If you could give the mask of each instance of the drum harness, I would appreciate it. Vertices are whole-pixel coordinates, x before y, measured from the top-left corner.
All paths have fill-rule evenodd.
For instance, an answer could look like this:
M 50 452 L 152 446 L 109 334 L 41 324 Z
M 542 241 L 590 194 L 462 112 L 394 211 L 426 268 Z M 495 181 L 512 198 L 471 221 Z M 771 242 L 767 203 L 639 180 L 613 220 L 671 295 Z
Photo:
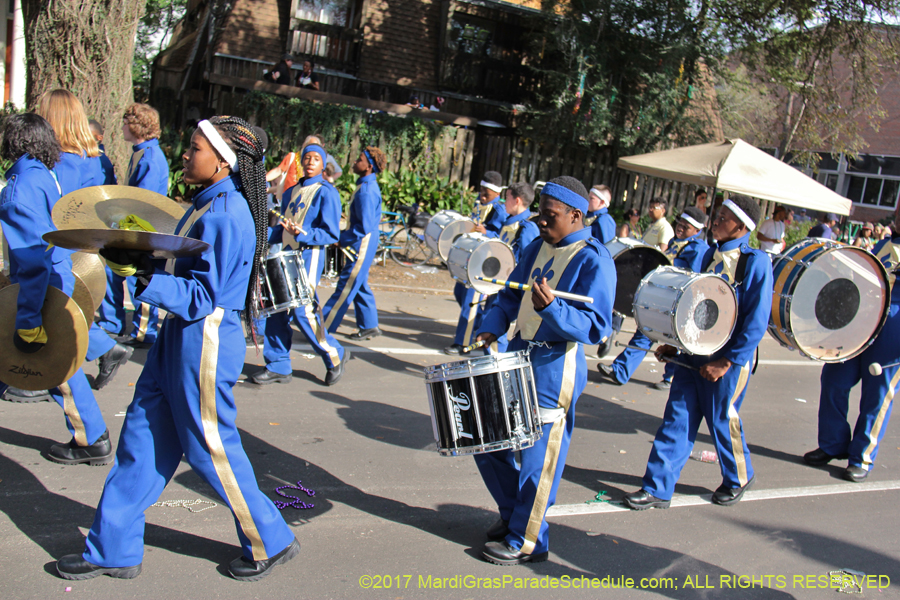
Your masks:
M 734 282 L 733 287 L 736 288 L 742 284 L 746 268 L 746 266 L 749 255 L 742 252 L 735 269 Z M 751 375 L 755 374 L 757 370 L 759 362 L 759 352 L 758 347 L 754 351 L 754 357 L 753 366 L 751 371 Z
M 565 420 L 567 411 L 561 407 L 549 408 L 538 405 L 538 409 L 542 424 L 551 424 L 556 422 Z M 534 347 L 544 347 L 550 349 L 553 345 L 547 341 L 543 341 L 537 342 L 529 339 L 527 349 L 525 350 L 526 356 L 530 362 L 530 356 L 531 352 Z

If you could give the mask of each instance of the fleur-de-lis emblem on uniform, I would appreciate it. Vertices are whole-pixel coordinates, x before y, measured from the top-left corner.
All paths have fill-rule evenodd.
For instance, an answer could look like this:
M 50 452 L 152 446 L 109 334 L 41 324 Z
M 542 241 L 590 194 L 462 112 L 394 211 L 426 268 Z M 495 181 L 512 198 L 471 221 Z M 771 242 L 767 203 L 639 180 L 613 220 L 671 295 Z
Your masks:
M 554 276 L 554 273 L 551 268 L 553 261 L 552 257 L 544 266 L 543 268 L 537 268 L 533 271 L 532 275 L 532 279 L 535 281 L 541 280 L 546 277 L 548 280 L 552 280 Z

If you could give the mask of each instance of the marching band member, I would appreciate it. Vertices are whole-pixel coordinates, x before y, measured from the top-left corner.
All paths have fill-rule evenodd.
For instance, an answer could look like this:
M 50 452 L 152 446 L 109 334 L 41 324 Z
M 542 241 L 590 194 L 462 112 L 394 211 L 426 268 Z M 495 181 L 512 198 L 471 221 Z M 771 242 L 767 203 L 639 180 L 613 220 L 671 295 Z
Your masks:
M 502 189 L 502 176 L 494 171 L 488 171 L 484 175 L 479 187 L 479 202 L 473 210 L 472 217 L 476 222 L 474 231 L 489 237 L 498 237 L 501 228 L 507 217 L 500 193 Z M 483 309 L 482 303 L 483 295 L 457 281 L 454 287 L 454 296 L 461 309 L 453 344 L 444 349 L 444 354 L 457 355 L 461 353 L 463 348 L 471 343 L 475 331 L 477 331 Z
M 506 331 L 513 320 L 517 321 L 516 330 L 509 345 L 509 351 L 529 350 L 543 423 L 543 435 L 535 445 L 520 452 L 505 450 L 475 455 L 476 463 L 489 490 L 499 507 L 500 519 L 487 533 L 489 540 L 482 553 L 486 560 L 501 566 L 546 560 L 549 552 L 548 529 L 544 514 L 554 503 L 574 425 L 575 404 L 586 383 L 587 373 L 583 345 L 596 343 L 610 332 L 611 313 L 616 283 L 616 271 L 609 251 L 595 240 L 583 225 L 583 217 L 587 207 L 587 190 L 573 177 L 562 176 L 548 182 L 541 191 L 539 226 L 541 238 L 527 246 L 510 277 L 511 281 L 532 282 L 532 293 L 509 289 L 501 290 L 493 307 L 485 316 L 477 339 L 490 344 Z M 552 291 L 558 290 L 591 296 L 593 304 L 558 299 Z
M 818 415 L 818 448 L 805 454 L 804 461 L 811 466 L 827 465 L 831 460 L 849 459 L 847 468 L 841 473 L 844 479 L 854 482 L 861 482 L 867 478 L 872 468 L 891 415 L 894 395 L 900 378 L 900 345 L 900 290 L 896 284 L 896 271 L 900 266 L 900 233 L 893 237 L 880 240 L 871 252 L 886 266 L 891 284 L 891 302 L 887 320 L 872 344 L 856 357 L 839 363 L 826 363 L 822 368 L 820 400 Z M 852 431 L 847 421 L 851 389 L 862 381 L 858 418 Z M 869 369 L 873 362 L 882 366 L 878 375 L 873 375 Z M 900 221 L 897 217 L 893 231 L 900 232 Z
M 374 295 L 367 282 L 369 271 L 378 247 L 382 204 L 382 196 L 377 180 L 377 174 L 384 171 L 386 158 L 380 149 L 370 146 L 365 148 L 353 166 L 353 172 L 359 176 L 357 187 L 349 207 L 349 224 L 340 236 L 340 246 L 352 249 L 357 258 L 344 266 L 334 293 L 327 302 L 323 311 L 325 328 L 332 334 L 337 330 L 351 302 L 354 304 L 358 331 L 350 335 L 351 340 L 365 340 L 381 335 Z
M 241 318 L 249 319 L 258 301 L 257 286 L 261 258 L 265 255 L 267 216 L 261 144 L 247 123 L 235 117 L 218 117 L 200 123 L 183 158 L 185 182 L 202 188 L 192 199 L 193 207 L 180 222 L 176 232 L 208 243 L 211 247 L 200 256 L 175 259 L 165 270 L 146 254 L 104 249 L 113 269 L 137 271 L 137 293 L 141 300 L 168 311 L 156 343 L 151 347 L 122 428 L 116 462 L 107 479 L 83 553 L 64 556 L 57 561 L 57 570 L 64 579 L 81 580 L 103 575 L 131 579 L 141 573 L 144 531 L 144 511 L 158 499 L 183 457 L 232 509 L 243 553 L 226 567 L 232 578 L 245 581 L 258 580 L 299 552 L 299 543 L 273 503 L 259 489 L 253 469 L 242 446 L 237 426 L 233 389 L 244 363 L 245 349 Z
M 125 140 L 133 145 L 133 152 L 126 175 L 127 185 L 144 189 L 168 196 L 169 166 L 158 139 L 161 132 L 158 112 L 147 104 L 134 103 L 127 108 L 123 116 L 122 134 Z M 158 308 L 136 300 L 135 287 L 136 277 L 122 278 L 107 267 L 107 292 L 98 310 L 98 326 L 122 339 L 124 345 L 146 348 L 155 343 L 158 327 Z M 133 328 L 130 335 L 126 335 L 123 284 L 127 284 L 134 309 L 132 320 Z
M 644 476 L 642 490 L 624 495 L 625 504 L 635 510 L 668 507 L 681 471 L 690 455 L 701 420 L 705 419 L 718 454 L 723 480 L 712 496 L 713 503 L 725 506 L 736 504 L 755 479 L 739 413 L 749 382 L 754 354 L 767 329 L 772 303 L 772 265 L 766 254 L 749 246 L 749 237 L 759 221 L 761 212 L 757 202 L 746 196 L 736 195 L 724 202 L 712 223 L 711 230 L 717 245 L 706 252 L 702 264 L 705 271 L 720 274 L 735 288 L 738 310 L 734 332 L 724 347 L 710 356 L 683 355 L 679 358 L 697 370 L 676 365 L 662 424 L 657 431 Z M 657 360 L 676 354 L 676 348 L 662 344 L 656 350 Z
M 705 242 L 703 231 L 706 223 L 706 214 L 698 207 L 687 207 L 676 221 L 675 228 L 676 239 L 670 243 L 665 253 L 671 258 L 674 266 L 694 272 L 700 272 L 704 257 L 710 246 Z M 652 341 L 640 331 L 637 331 L 628 344 L 646 349 L 642 352 L 633 348 L 625 348 L 611 365 L 598 364 L 598 370 L 604 379 L 616 385 L 623 385 L 628 382 L 652 345 Z M 666 363 L 662 381 L 654 385 L 657 389 L 669 389 L 675 367 L 673 363 Z
M 96 120 L 90 118 L 89 125 L 92 133 L 97 142 L 101 155 L 100 154 L 101 167 L 104 174 L 104 185 L 114 185 L 118 183 L 115 172 L 115 168 L 105 151 L 103 143 L 104 135 L 104 130 L 101 124 Z
M 324 268 L 323 247 L 338 241 L 341 205 L 338 191 L 321 177 L 328 157 L 323 147 L 317 144 L 308 144 L 301 150 L 301 162 L 304 176 L 297 185 L 284 192 L 281 211 L 285 217 L 272 230 L 270 243 L 282 242 L 283 250 L 297 249 L 301 251 L 314 302 L 289 311 L 272 314 L 266 319 L 264 355 L 267 367 L 249 377 L 248 381 L 261 385 L 291 382 L 293 370 L 290 357 L 293 332 L 290 326 L 292 320 L 305 335 L 314 350 L 324 361 L 327 371 L 324 383 L 329 386 L 336 384 L 343 375 L 349 352 L 325 329 L 316 290 Z
M 616 222 L 608 212 L 608 207 L 611 200 L 611 191 L 607 185 L 595 185 L 590 189 L 588 202 L 589 202 L 588 212 L 585 216 L 585 226 L 591 228 L 592 235 L 603 245 L 615 239 L 616 235 Z
M 50 124 L 37 114 L 27 113 L 9 116 L 4 128 L 0 153 L 3 159 L 14 162 L 6 174 L 7 184 L 0 193 L 0 222 L 9 251 L 10 280 L 20 285 L 15 323 L 16 333 L 12 342 L 23 352 L 37 352 L 47 341 L 47 334 L 42 324 L 42 309 L 48 286 L 54 286 L 71 297 L 75 282 L 72 272 L 71 252 L 43 241 L 42 234 L 57 230 L 51 219 L 52 208 L 60 198 L 59 186 L 51 170 L 59 158 L 60 148 Z M 64 410 L 67 426 L 73 437 L 69 443 L 52 445 L 48 454 L 52 460 L 66 464 L 88 463 L 92 465 L 107 464 L 113 456 L 107 428 L 84 372 L 80 369 L 66 382 L 48 393 Z M 0 389 L 6 390 L 6 384 L 0 384 Z
M 44 94 L 39 100 L 35 112 L 45 118 L 53 127 L 62 150 L 59 161 L 53 169 L 59 183 L 62 196 L 85 187 L 103 185 L 106 179 L 102 167 L 99 148 L 90 128 L 86 114 L 80 101 L 67 90 L 57 89 Z M 113 378 L 121 365 L 127 363 L 133 352 L 132 348 L 119 344 L 94 322 L 92 314 L 90 318 L 89 342 L 86 361 L 98 360 L 99 370 L 93 381 L 93 389 L 99 390 L 106 386 Z
M 539 229 L 536 223 L 530 219 L 531 215 L 530 207 L 534 200 L 534 191 L 530 184 L 523 182 L 513 184 L 506 190 L 504 208 L 509 216 L 504 223 L 500 231 L 500 239 L 512 247 L 516 264 L 521 260 L 522 253 L 529 244 L 539 236 Z M 503 352 L 507 351 L 508 341 L 507 334 L 503 333 L 497 340 L 496 352 Z M 484 312 L 488 312 L 496 300 L 496 295 L 492 295 L 485 301 Z

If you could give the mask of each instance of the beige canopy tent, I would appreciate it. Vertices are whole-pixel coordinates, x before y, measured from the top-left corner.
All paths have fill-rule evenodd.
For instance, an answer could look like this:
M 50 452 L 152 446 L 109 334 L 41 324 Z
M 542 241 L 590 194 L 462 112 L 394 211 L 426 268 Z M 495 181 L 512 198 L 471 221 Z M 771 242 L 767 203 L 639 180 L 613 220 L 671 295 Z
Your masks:
M 617 163 L 619 168 L 666 179 L 702 186 L 709 186 L 728 191 L 792 206 L 845 215 L 849 215 L 852 205 L 850 200 L 839 195 L 796 169 L 749 144 L 739 139 L 724 141 L 620 158 Z

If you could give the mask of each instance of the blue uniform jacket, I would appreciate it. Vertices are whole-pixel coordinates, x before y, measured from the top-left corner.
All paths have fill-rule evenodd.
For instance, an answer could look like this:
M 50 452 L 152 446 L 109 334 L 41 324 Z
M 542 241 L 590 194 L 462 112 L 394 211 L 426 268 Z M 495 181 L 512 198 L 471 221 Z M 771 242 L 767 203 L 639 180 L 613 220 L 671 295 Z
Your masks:
M 49 244 L 42 239 L 42 234 L 57 230 L 51 219 L 52 208 L 61 197 L 58 185 L 52 174 L 42 162 L 26 154 L 19 158 L 6 173 L 7 185 L 0 193 L 0 221 L 10 252 L 10 280 L 20 285 L 17 306 L 16 329 L 31 329 L 42 325 L 41 311 L 48 286 L 54 273 L 59 279 L 71 278 L 71 252 L 58 247 L 48 248 Z M 63 286 L 59 280 L 55 285 Z
M 89 157 L 68 152 L 61 152 L 59 161 L 53 169 L 59 182 L 63 195 L 86 187 L 104 185 L 106 178 L 103 172 L 100 157 Z
M 701 232 L 684 240 L 671 240 L 665 253 L 672 258 L 674 266 L 694 272 L 701 272 L 704 262 L 705 256 L 710 247 L 705 240 L 705 234 L 702 230 Z
M 531 212 L 527 210 L 517 215 L 508 217 L 501 227 L 500 240 L 512 246 L 514 253 L 514 257 L 517 263 L 521 260 L 522 253 L 527 246 L 539 236 L 539 229 L 535 222 L 530 220 Z M 507 228 L 517 226 L 510 240 Z
M 590 227 L 592 235 L 602 244 L 606 244 L 616 238 L 616 226 L 615 221 L 608 213 L 608 209 L 603 208 L 596 211 L 588 213 L 587 217 L 595 217 Z
M 104 185 L 114 185 L 118 183 L 113 164 L 105 152 L 104 144 L 98 144 L 101 152 L 100 160 L 101 166 L 104 176 Z
M 584 227 L 560 241 L 557 247 L 563 247 L 581 240 L 587 240 L 587 245 L 570 260 L 556 287 L 561 290 L 594 298 L 593 304 L 563 300 L 557 297 L 546 307 L 537 313 L 542 321 L 533 338 L 535 342 L 578 342 L 590 345 L 597 344 L 612 333 L 611 317 L 616 285 L 616 273 L 614 263 L 608 250 L 591 236 L 590 229 Z M 498 293 L 496 302 L 483 319 L 480 331 L 489 332 L 499 336 L 506 333 L 511 322 L 517 318 L 523 295 L 530 292 L 505 288 Z M 526 247 L 520 260 L 509 277 L 510 281 L 531 283 L 536 279 L 549 276 L 552 265 L 544 265 L 545 272 L 538 272 L 534 264 L 543 242 L 539 237 Z
M 720 245 L 718 249 L 724 253 L 740 248 L 740 253 L 748 255 L 742 283 L 735 288 L 738 310 L 735 329 L 730 339 L 722 349 L 710 357 L 701 357 L 700 364 L 726 358 L 735 365 L 744 365 L 750 362 L 758 345 L 766 333 L 771 313 L 773 287 L 772 262 L 764 252 L 750 247 L 748 234 Z M 713 261 L 717 248 L 713 246 L 706 251 L 703 262 L 704 270 L 708 270 Z M 724 275 L 720 264 L 713 271 Z M 726 277 L 733 286 L 735 281 L 730 277 Z
M 895 276 L 892 271 L 900 267 L 896 264 L 892 264 L 892 257 L 889 255 L 880 259 L 888 270 L 889 276 L 891 283 L 891 304 L 900 304 L 900 285 L 895 284 Z M 900 235 L 896 235 L 891 238 L 880 240 L 873 248 L 872 252 L 876 257 L 883 250 L 885 245 L 890 242 L 896 246 L 900 246 Z
M 247 201 L 239 190 L 236 175 L 224 179 L 195 195 L 192 199 L 194 210 L 200 210 L 212 202 L 208 211 L 184 234 L 210 244 L 210 248 L 199 256 L 175 259 L 173 277 L 160 268 L 156 269 L 148 285 L 137 294 L 140 300 L 163 309 L 186 321 L 195 321 L 208 316 L 218 307 L 241 311 L 245 306 L 250 274 L 256 246 L 255 225 Z M 193 211 L 188 211 L 179 225 L 187 220 Z
M 477 202 L 472 214 L 472 218 L 478 222 L 479 220 L 486 230 L 485 235 L 491 238 L 499 237 L 500 231 L 504 223 L 508 217 L 504 203 L 498 198 L 489 203 L 490 209 L 485 219 L 481 221 L 480 216 L 481 212 L 485 206 Z
M 297 185 L 305 187 L 318 183 L 322 184 L 315 196 L 311 206 L 305 216 L 301 227 L 306 233 L 295 236 L 298 246 L 324 246 L 338 242 L 340 235 L 340 222 L 341 204 L 339 194 L 332 184 L 324 180 L 320 174 L 314 177 L 302 179 Z M 282 243 L 283 226 L 279 223 L 272 230 L 269 243 Z M 293 190 L 297 186 L 293 186 L 283 193 L 281 213 L 287 214 Z
M 377 182 L 377 177 L 374 173 L 357 179 L 357 188 L 349 207 L 349 223 L 347 228 L 340 233 L 340 246 L 351 246 L 356 248 L 366 234 L 377 232 L 381 217 L 382 205 L 382 198 L 380 189 Z
M 129 174 L 128 185 L 156 192 L 168 196 L 169 171 L 169 165 L 162 150 L 159 146 L 159 139 L 152 139 L 133 146 L 133 154 L 129 166 Z M 132 162 L 142 150 L 136 164 Z

